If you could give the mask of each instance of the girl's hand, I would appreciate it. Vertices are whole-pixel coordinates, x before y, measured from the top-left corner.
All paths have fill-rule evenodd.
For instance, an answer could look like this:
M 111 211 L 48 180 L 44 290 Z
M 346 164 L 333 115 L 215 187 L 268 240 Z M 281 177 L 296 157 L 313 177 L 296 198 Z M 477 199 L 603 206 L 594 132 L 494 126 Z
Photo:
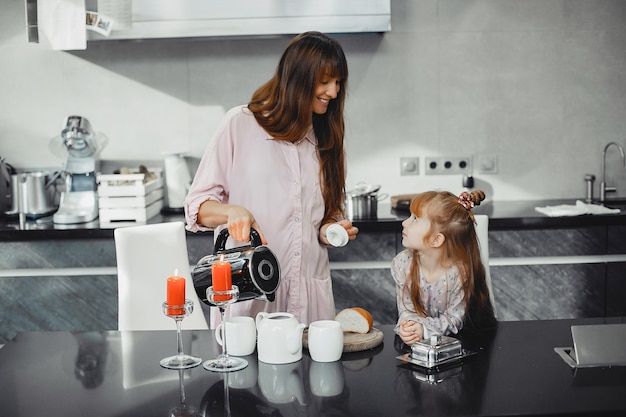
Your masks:
M 418 322 L 410 320 L 405 320 L 401 322 L 399 329 L 398 334 L 403 342 L 408 345 L 411 345 L 421 340 L 423 336 L 423 325 Z

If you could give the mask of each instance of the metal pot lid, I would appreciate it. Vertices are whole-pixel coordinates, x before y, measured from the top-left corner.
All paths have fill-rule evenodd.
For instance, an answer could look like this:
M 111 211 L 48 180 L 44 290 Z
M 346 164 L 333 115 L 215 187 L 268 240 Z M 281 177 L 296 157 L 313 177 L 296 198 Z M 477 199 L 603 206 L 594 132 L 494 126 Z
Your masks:
M 381 186 L 380 184 L 367 184 L 362 182 L 357 184 L 355 188 L 346 193 L 352 197 L 364 196 L 371 195 L 376 193 L 380 190 Z

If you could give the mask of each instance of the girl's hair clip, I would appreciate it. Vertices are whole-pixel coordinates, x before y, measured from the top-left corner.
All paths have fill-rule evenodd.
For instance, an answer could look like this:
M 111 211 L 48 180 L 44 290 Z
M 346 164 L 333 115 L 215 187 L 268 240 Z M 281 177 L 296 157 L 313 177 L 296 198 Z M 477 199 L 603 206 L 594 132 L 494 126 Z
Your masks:
M 475 205 L 475 204 L 472 200 L 470 195 L 468 192 L 464 191 L 459 196 L 458 202 L 467 210 L 471 210 Z

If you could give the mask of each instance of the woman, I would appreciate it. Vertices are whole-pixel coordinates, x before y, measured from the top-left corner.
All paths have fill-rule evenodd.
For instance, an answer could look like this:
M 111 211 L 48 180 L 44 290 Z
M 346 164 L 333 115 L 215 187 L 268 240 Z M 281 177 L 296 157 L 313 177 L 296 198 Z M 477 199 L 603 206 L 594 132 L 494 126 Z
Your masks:
M 338 222 L 347 230 L 350 239 L 354 240 L 358 231 L 341 213 L 345 186 L 344 124 L 343 113 L 348 72 L 346 58 L 340 45 L 333 39 L 318 32 L 308 32 L 295 37 L 287 46 L 279 62 L 275 75 L 255 92 L 247 106 L 238 106 L 228 112 L 202 159 L 186 199 L 185 206 L 188 231 L 217 229 L 225 224 L 232 238 L 239 242 L 249 242 L 250 227 L 258 231 L 264 244 L 268 245 L 277 256 L 281 269 L 281 283 L 273 303 L 256 300 L 235 303 L 228 310 L 228 314 L 254 316 L 261 311 L 288 311 L 305 324 L 321 319 L 333 319 L 335 314 L 325 232 L 329 225 Z M 218 323 L 218 314 L 212 314 L 211 327 Z

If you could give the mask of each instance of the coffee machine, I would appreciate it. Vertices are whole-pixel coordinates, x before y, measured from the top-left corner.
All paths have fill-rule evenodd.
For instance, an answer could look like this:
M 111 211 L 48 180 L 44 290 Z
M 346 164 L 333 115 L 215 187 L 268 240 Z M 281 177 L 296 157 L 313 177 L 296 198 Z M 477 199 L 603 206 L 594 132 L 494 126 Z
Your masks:
M 108 142 L 107 137 L 101 133 L 94 132 L 88 119 L 81 116 L 68 116 L 65 126 L 60 135 L 52 139 L 49 146 L 52 152 L 65 160 L 64 174 L 65 178 L 65 190 L 61 194 L 58 211 L 53 215 L 53 222 L 59 224 L 70 224 L 85 223 L 95 220 L 98 216 L 98 203 L 96 173 L 96 158 Z

